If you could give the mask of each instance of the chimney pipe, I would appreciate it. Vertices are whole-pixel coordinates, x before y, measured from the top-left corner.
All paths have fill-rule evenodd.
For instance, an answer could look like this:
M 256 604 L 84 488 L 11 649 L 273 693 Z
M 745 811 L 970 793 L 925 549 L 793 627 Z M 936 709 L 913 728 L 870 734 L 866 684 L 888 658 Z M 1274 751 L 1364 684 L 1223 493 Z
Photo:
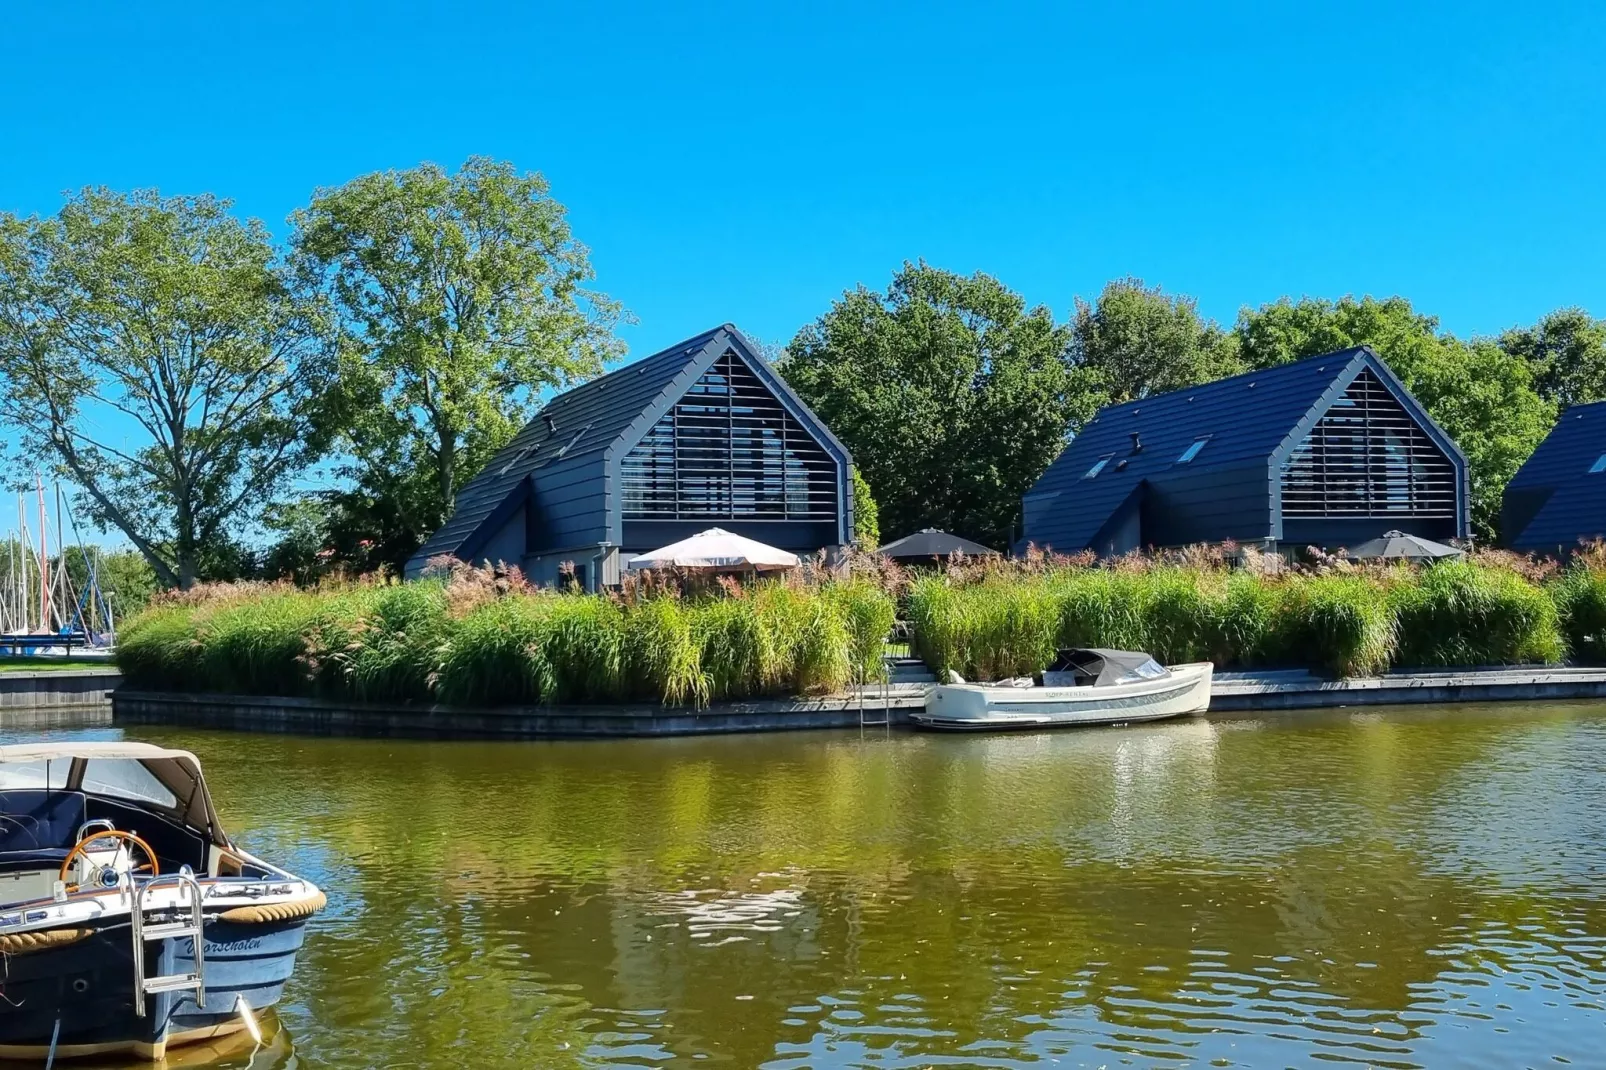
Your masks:
M 1139 432 L 1131 431 L 1132 449 L 1133 453 L 1141 452 L 1143 448 Z
M 543 412 L 542 417 L 546 424 L 549 434 L 555 434 L 557 430 L 554 418 L 549 412 Z

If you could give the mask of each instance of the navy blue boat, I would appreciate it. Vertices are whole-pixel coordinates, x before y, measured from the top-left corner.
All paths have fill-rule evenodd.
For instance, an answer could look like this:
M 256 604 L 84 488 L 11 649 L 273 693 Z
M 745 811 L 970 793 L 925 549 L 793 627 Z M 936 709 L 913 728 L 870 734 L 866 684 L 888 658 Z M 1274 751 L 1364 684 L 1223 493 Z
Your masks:
M 243 852 L 223 833 L 195 755 L 138 743 L 64 743 L 0 748 L 0 1058 L 44 1060 L 117 1053 L 158 1061 L 170 1047 L 257 1029 L 255 1014 L 281 999 L 309 920 L 326 902 L 315 885 Z

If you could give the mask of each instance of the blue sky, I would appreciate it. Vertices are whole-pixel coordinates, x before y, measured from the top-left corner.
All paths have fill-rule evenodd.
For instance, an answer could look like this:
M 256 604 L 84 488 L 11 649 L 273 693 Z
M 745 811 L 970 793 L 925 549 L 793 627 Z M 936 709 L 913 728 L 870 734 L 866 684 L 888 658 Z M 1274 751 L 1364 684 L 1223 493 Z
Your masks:
M 725 320 L 779 343 L 856 283 L 881 288 L 903 259 L 992 274 L 1061 315 L 1112 278 L 1133 275 L 1197 297 L 1205 314 L 1229 322 L 1240 307 L 1287 295 L 1403 294 L 1458 334 L 1489 333 L 1575 303 L 1606 313 L 1606 4 L 1352 4 L 862 5 L 585 5 L 357 4 L 189 5 L 153 3 L 8 4 L 0 15 L 1 63 L 0 210 L 51 213 L 62 190 L 90 184 L 223 194 L 282 236 L 285 216 L 322 187 L 368 171 L 489 154 L 544 173 L 594 257 L 599 287 L 622 300 L 640 321 L 625 333 L 636 356 Z

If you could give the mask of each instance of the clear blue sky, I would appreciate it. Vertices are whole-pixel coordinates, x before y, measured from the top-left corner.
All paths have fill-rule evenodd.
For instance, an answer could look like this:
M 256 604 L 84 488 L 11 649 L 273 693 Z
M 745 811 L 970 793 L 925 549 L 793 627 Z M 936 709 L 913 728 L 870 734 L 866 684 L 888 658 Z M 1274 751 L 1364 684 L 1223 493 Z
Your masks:
M 1205 314 L 1229 322 L 1239 307 L 1287 295 L 1403 294 L 1459 335 L 1495 331 L 1575 303 L 1606 316 L 1606 3 L 1271 4 L 943 5 L 752 5 L 600 4 L 178 4 L 9 3 L 1 13 L 0 210 L 51 213 L 62 190 L 89 184 L 222 194 L 282 235 L 285 216 L 322 187 L 368 171 L 489 154 L 544 173 L 594 257 L 599 285 L 639 317 L 626 334 L 636 356 L 725 320 L 766 341 L 783 341 L 853 284 L 882 287 L 903 259 L 992 274 L 1060 315 L 1111 278 L 1130 274 L 1198 298 Z

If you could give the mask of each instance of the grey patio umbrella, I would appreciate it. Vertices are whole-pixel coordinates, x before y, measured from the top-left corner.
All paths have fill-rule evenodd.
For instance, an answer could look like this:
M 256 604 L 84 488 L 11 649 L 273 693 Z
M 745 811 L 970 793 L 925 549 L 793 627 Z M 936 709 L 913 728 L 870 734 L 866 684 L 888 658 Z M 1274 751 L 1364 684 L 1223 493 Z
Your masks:
M 899 559 L 924 558 L 945 558 L 954 553 L 970 556 L 996 556 L 998 552 L 981 544 L 932 528 L 927 528 L 878 548 L 877 552 L 890 558 Z
M 1429 561 L 1451 558 L 1459 558 L 1465 554 L 1462 550 L 1445 544 L 1407 534 L 1397 530 L 1392 530 L 1385 533 L 1382 537 L 1370 540 L 1351 549 L 1348 554 L 1351 560 L 1403 559 L 1417 561 Z

